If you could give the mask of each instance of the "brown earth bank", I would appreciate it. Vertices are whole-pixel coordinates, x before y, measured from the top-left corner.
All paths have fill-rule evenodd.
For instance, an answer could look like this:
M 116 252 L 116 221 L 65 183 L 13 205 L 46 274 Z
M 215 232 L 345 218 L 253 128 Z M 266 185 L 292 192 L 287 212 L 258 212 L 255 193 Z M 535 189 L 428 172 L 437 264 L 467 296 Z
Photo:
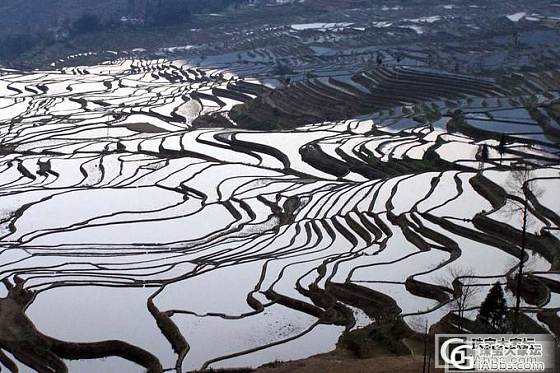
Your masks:
M 400 339 L 403 336 L 395 336 L 395 341 L 383 344 L 379 336 L 370 340 L 366 340 L 364 333 L 372 334 L 372 325 L 349 333 L 345 333 L 333 351 L 299 360 L 289 361 L 277 361 L 265 364 L 255 369 L 248 368 L 208 370 L 203 372 L 242 373 L 250 372 L 263 373 L 287 373 L 291 372 L 304 373 L 384 373 L 398 372 L 403 373 L 419 373 L 424 372 L 441 373 L 443 369 L 435 369 L 433 358 L 434 350 L 434 343 L 433 338 L 424 339 L 423 335 L 417 334 Z M 359 352 L 349 347 L 349 340 L 361 344 Z M 402 342 L 403 350 L 397 349 L 393 345 Z M 426 354 L 426 364 L 424 361 L 424 350 Z M 426 365 L 426 370 L 422 369 Z
M 395 372 L 404 373 L 418 373 L 423 371 L 423 356 L 388 356 L 365 359 L 342 359 L 334 357 L 324 356 L 316 356 L 311 358 L 295 361 L 270 364 L 256 369 L 255 372 L 262 373 L 286 373 L 290 372 L 313 373 L 344 373 L 348 372 L 357 373 L 391 373 Z M 444 372 L 440 369 L 436 370 L 432 365 L 430 372 Z
M 331 353 L 329 353 L 300 360 L 283 362 L 275 362 L 267 364 L 255 369 L 251 369 L 209 370 L 204 372 L 241 373 L 255 372 L 256 373 L 290 373 L 295 372 L 300 373 L 391 373 L 395 372 L 404 373 L 418 373 L 423 372 L 423 356 L 387 356 L 365 359 L 344 358 Z M 439 373 L 444 371 L 441 369 L 435 369 L 433 360 L 429 372 Z

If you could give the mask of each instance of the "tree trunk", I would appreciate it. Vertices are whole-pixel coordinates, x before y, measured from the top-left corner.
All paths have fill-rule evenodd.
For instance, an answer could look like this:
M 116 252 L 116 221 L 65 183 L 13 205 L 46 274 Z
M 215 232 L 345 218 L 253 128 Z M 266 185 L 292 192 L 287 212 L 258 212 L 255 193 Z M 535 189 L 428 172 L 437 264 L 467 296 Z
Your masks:
M 426 368 L 427 352 L 427 348 L 428 330 L 428 322 L 427 320 L 425 325 L 424 342 L 424 348 L 423 355 L 424 353 L 423 360 L 423 369 L 422 373 L 426 373 Z
M 520 261 L 519 266 L 519 270 L 517 275 L 516 294 L 516 301 L 514 319 L 514 325 L 513 332 L 518 334 L 519 328 L 519 317 L 521 297 L 522 278 L 523 274 L 523 268 L 525 252 L 526 241 L 527 219 L 527 206 L 528 202 L 526 197 L 524 198 L 523 217 L 522 237 L 521 246 L 521 250 L 519 259 Z

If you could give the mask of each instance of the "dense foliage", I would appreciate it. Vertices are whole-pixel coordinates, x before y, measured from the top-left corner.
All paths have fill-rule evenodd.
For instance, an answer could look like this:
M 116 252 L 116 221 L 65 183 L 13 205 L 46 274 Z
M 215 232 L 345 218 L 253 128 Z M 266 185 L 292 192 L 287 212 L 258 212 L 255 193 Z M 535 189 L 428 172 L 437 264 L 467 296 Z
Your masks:
M 77 34 L 81 34 L 85 33 L 99 31 L 102 27 L 101 22 L 98 16 L 93 14 L 84 14 L 75 21 L 74 21 L 72 25 L 73 31 Z
M 17 34 L 13 35 L 9 35 L 0 40 L 0 59 L 8 59 L 13 58 L 18 56 L 27 50 L 33 47 L 38 42 L 37 38 L 31 35 L 27 34 Z
M 64 22 L 60 23 L 60 14 L 57 18 L 43 20 L 43 30 L 39 31 L 30 26 L 20 33 L 7 34 L 0 38 L 0 60 L 6 62 L 16 59 L 26 52 L 39 45 L 47 45 L 54 42 L 64 41 L 75 36 L 128 26 L 149 28 L 171 26 L 192 23 L 192 14 L 198 14 L 221 11 L 230 6 L 244 2 L 246 0 L 128 0 L 128 6 L 124 6 L 122 1 L 116 1 L 108 5 L 102 1 L 95 3 L 87 3 L 88 7 L 74 6 L 65 10 Z M 121 17 L 131 17 L 142 21 L 128 24 L 121 22 Z M 36 17 L 41 15 L 48 18 L 47 14 L 37 9 Z M 44 0 L 44 4 L 53 2 L 50 0 Z M 22 7 L 26 0 L 21 0 Z M 19 3 L 12 3 L 13 8 Z M 53 3 L 51 11 L 56 7 Z
M 190 6 L 188 1 L 182 0 L 168 0 L 163 2 L 160 1 L 157 6 L 157 7 L 153 13 L 154 15 L 153 23 L 157 25 L 173 25 L 185 23 L 191 20 L 191 13 Z

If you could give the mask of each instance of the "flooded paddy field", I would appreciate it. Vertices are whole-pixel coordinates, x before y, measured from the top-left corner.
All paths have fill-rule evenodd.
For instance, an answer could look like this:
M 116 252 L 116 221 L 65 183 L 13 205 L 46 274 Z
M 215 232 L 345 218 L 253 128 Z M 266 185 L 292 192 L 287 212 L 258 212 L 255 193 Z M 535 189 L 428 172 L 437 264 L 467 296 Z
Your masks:
M 339 33 L 369 44 L 354 33 L 387 31 L 389 21 L 362 32 L 360 21 L 295 22 L 265 35 L 316 38 L 303 55 L 299 39 L 291 49 L 258 48 L 200 56 L 191 48 L 175 47 L 155 56 L 129 54 L 102 63 L 74 66 L 55 63 L 50 70 L 0 70 L 0 321 L 0 364 L 10 370 L 93 372 L 185 371 L 210 368 L 257 367 L 266 363 L 304 358 L 333 350 L 343 334 L 390 319 L 402 320 L 411 333 L 422 333 L 427 326 L 441 329 L 462 281 L 480 289 L 471 305 L 472 319 L 493 282 L 509 285 L 519 265 L 522 223 L 511 208 L 527 200 L 529 220 L 524 274 L 533 288 L 524 289 L 522 311 L 537 326 L 553 333 L 559 332 L 560 202 L 557 196 L 560 185 L 560 73 L 556 67 L 485 75 L 461 71 L 441 71 L 424 52 L 372 48 L 350 53 L 331 53 Z M 435 27 L 451 15 L 405 19 L 408 24 Z M 525 50 L 503 58 L 519 68 Z M 516 13 L 511 12 L 510 22 L 541 22 Z M 494 57 L 479 49 L 478 59 L 488 62 Z M 370 58 L 380 53 L 385 61 L 371 64 Z M 279 65 L 291 66 L 291 71 L 277 72 Z M 474 54 L 461 50 L 456 60 Z M 451 273 L 458 275 L 447 282 L 441 280 Z M 554 47 L 543 58 L 554 58 Z

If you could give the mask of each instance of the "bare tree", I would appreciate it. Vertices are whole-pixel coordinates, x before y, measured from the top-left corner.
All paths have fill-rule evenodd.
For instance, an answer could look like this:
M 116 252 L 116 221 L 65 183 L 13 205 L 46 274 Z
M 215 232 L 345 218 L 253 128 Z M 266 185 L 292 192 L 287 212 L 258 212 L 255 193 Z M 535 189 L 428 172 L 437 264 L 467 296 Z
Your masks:
M 479 171 L 483 171 L 485 163 L 489 162 L 489 148 L 487 144 L 483 144 L 481 145 L 480 145 L 476 153 L 475 158 L 480 161 L 479 162 Z
M 528 228 L 534 225 L 534 220 L 529 213 L 529 203 L 528 194 L 532 194 L 537 197 L 544 193 L 533 182 L 534 167 L 530 163 L 521 162 L 514 165 L 516 167 L 511 173 L 511 175 L 506 184 L 509 190 L 510 195 L 504 211 L 512 217 L 521 217 L 521 228 L 522 232 L 521 237 L 518 270 L 516 277 L 514 319 L 513 332 L 517 334 L 518 328 L 521 297 L 522 282 L 524 267 L 524 261 L 526 253 L 527 237 Z
M 506 137 L 503 133 L 500 137 L 498 146 L 497 147 L 498 152 L 500 155 L 500 164 L 502 164 L 503 158 L 504 155 L 507 149 L 507 142 Z
M 438 283 L 443 286 L 453 288 L 453 300 L 448 303 L 447 306 L 451 311 L 456 313 L 459 317 L 458 328 L 462 329 L 465 310 L 474 306 L 474 303 L 476 296 L 480 289 L 476 283 L 474 276 L 475 276 L 475 271 L 470 267 L 449 266 L 445 274 L 438 279 Z

